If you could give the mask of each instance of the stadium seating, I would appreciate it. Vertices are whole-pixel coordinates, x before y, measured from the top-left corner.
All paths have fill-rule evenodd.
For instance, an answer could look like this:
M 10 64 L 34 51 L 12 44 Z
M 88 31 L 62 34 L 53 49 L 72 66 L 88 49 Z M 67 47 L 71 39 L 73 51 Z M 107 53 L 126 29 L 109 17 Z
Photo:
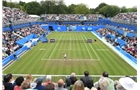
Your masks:
M 44 17 L 43 21 L 37 21 L 24 12 L 20 10 L 15 8 L 11 9 L 10 7 L 3 7 L 3 16 L 2 21 L 3 19 L 2 38 L 2 48 L 3 56 L 2 65 L 3 67 L 8 64 L 12 61 L 14 61 L 14 54 L 19 57 L 22 54 L 38 43 L 38 41 L 42 40 L 42 42 L 48 42 L 47 38 L 43 38 L 45 33 L 45 36 L 49 34 L 50 30 L 49 29 L 49 25 L 50 27 L 51 25 L 55 32 L 56 31 L 67 31 L 67 27 L 73 31 L 91 31 L 93 32 L 101 38 L 105 38 L 110 43 L 119 51 L 124 55 L 129 58 L 137 65 L 137 34 L 136 36 L 137 31 L 137 27 L 133 25 L 129 25 L 132 23 L 133 24 L 137 22 L 137 13 L 127 13 L 119 14 L 114 17 L 110 20 L 99 14 L 89 14 L 85 15 L 81 14 L 60 14 L 59 16 L 55 14 L 45 14 L 40 17 Z M 11 13 L 18 13 L 16 12 L 21 12 L 16 15 L 12 17 Z M 31 47 L 27 46 L 30 41 L 31 43 Z M 48 25 L 48 26 L 40 26 L 43 24 Z M 127 30 L 126 36 L 124 39 L 124 35 Z M 114 22 L 119 19 L 121 21 Z M 60 24 L 59 20 L 60 20 L 62 25 L 58 25 Z M 121 23 L 122 19 L 125 22 Z M 123 16 L 128 16 L 128 18 L 127 18 Z M 125 49 L 125 45 L 129 45 L 126 47 Z M 131 49 L 130 46 L 134 46 Z M 131 22 L 131 17 L 133 17 Z M 80 22 L 83 21 L 82 23 Z

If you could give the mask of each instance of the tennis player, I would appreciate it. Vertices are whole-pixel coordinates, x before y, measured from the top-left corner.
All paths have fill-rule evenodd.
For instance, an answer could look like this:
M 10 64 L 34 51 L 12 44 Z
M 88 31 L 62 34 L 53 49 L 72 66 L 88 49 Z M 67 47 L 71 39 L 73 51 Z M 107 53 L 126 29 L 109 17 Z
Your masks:
M 65 61 L 66 59 L 66 53 L 63 53 L 64 59 Z

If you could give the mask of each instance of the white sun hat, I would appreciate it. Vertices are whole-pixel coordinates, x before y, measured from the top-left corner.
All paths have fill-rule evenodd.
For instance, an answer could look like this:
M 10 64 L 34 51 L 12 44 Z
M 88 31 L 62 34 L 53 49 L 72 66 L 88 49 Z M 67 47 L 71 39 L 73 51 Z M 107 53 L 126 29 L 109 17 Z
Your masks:
M 137 84 L 134 80 L 129 77 L 123 77 L 119 79 L 120 84 L 127 90 L 138 90 Z

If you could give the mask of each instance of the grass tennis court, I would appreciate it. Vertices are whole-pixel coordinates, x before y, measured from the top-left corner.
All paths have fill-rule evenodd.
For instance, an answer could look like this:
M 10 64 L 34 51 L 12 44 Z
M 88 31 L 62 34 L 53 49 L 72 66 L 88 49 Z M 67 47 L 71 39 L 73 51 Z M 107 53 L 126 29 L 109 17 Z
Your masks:
M 102 71 L 106 71 L 111 75 L 136 75 L 137 71 L 128 64 L 120 57 L 107 46 L 96 37 L 90 32 L 51 32 L 47 37 L 49 42 L 50 37 L 56 40 L 56 42 L 54 43 L 49 43 L 51 42 L 45 43 L 39 42 L 39 43 L 26 53 L 18 60 L 12 64 L 6 69 L 2 72 L 5 74 L 7 73 L 18 74 L 30 74 L 28 73 L 35 74 L 42 74 L 61 75 L 68 75 L 72 72 L 74 72 L 78 75 L 83 75 L 84 70 L 88 70 L 90 74 L 95 75 L 101 75 Z M 97 41 L 98 42 L 88 43 L 87 42 L 88 37 L 89 38 L 93 40 L 96 39 Z M 67 59 L 65 62 L 63 58 L 63 53 L 67 53 Z

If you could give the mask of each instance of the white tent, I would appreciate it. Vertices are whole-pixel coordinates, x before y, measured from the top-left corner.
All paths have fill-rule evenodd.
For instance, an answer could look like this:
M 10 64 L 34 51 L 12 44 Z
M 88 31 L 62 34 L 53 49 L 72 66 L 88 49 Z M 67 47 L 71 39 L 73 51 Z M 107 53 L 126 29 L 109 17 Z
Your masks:
M 31 17 L 40 18 L 40 16 L 36 15 L 28 15 Z
M 40 16 L 36 15 L 29 15 L 34 21 L 35 19 L 35 21 L 40 19 Z

